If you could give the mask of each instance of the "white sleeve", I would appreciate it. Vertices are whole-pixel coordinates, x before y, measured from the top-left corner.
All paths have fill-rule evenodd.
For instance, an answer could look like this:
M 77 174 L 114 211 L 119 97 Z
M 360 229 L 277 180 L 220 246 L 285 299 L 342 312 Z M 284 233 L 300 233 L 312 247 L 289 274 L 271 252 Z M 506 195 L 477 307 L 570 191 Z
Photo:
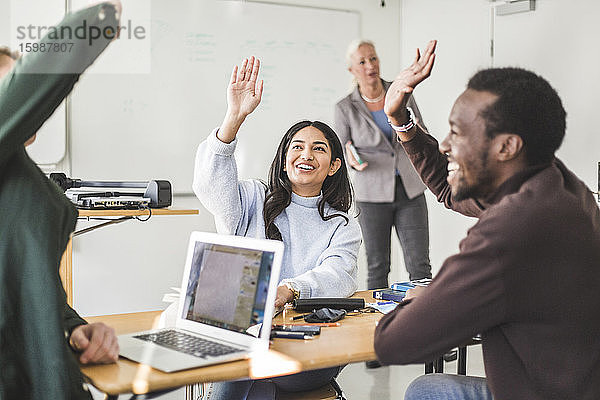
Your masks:
M 192 187 L 194 192 L 205 208 L 214 215 L 216 227 L 219 233 L 244 235 L 253 216 L 256 211 L 256 200 L 262 198 L 257 191 L 264 190 L 264 186 L 258 181 L 239 181 L 234 154 L 237 143 L 237 139 L 228 144 L 221 141 L 216 137 L 217 128 L 198 147 L 195 161 L 194 178 Z
M 348 225 L 344 222 L 339 225 L 330 240 L 330 244 L 322 254 L 318 257 L 316 265 L 313 269 L 291 279 L 284 280 L 292 283 L 299 289 L 301 298 L 316 297 L 348 297 L 355 293 L 358 287 L 357 280 L 357 257 L 362 238 L 360 228 L 355 218 L 349 217 Z

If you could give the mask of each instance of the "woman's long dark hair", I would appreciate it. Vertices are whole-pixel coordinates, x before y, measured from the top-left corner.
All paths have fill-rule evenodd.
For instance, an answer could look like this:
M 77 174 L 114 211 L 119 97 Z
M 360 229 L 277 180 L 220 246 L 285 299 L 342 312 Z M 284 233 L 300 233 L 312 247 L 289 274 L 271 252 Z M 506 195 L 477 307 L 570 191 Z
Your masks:
M 291 201 L 292 188 L 287 174 L 284 170 L 287 152 L 291 141 L 297 132 L 306 127 L 310 126 L 314 127 L 323 133 L 329 144 L 331 151 L 331 163 L 338 157 L 341 161 L 341 165 L 337 172 L 324 180 L 322 188 L 322 196 L 318 204 L 318 210 L 322 219 L 326 221 L 337 216 L 344 218 L 348 222 L 346 215 L 338 214 L 325 215 L 325 204 L 329 204 L 333 209 L 347 213 L 352 203 L 352 186 L 349 179 L 342 145 L 336 133 L 324 122 L 304 120 L 295 124 L 286 132 L 280 143 L 275 157 L 270 167 L 269 178 L 264 206 L 263 216 L 265 224 L 265 234 L 268 239 L 282 240 L 281 234 L 274 222 L 275 218 L 285 210 Z

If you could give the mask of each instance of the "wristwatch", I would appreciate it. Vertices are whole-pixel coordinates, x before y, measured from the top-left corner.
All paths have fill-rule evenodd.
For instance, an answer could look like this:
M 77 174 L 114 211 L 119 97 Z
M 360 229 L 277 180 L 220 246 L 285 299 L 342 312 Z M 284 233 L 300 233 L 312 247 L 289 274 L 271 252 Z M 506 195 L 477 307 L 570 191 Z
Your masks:
M 300 291 L 296 288 L 294 284 L 290 282 L 285 282 L 284 284 L 293 294 L 293 299 L 291 300 L 296 300 L 300 298 Z

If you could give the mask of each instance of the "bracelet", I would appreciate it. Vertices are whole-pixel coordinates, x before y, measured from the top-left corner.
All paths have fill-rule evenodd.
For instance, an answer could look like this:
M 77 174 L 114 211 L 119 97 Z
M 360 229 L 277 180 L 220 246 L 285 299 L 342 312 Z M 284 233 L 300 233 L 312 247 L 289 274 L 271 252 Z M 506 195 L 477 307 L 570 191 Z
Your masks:
M 413 116 L 413 112 L 411 108 L 407 106 L 407 110 L 409 117 L 409 121 L 404 124 L 399 126 L 392 124 L 390 120 L 388 118 L 388 122 L 393 130 L 397 132 L 407 132 L 412 129 L 415 125 Z
M 300 291 L 295 288 L 293 284 L 289 282 L 285 282 L 284 284 L 293 294 L 293 300 L 296 300 L 300 298 Z

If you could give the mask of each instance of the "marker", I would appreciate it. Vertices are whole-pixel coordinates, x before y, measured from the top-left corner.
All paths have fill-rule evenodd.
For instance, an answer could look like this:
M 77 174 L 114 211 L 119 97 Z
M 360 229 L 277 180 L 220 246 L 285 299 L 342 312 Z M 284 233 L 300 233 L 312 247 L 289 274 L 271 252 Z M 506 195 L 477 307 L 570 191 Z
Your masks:
M 308 335 L 302 332 L 298 332 L 278 331 L 274 331 L 271 333 L 271 337 L 276 338 L 302 339 L 306 340 L 310 340 L 314 339 L 314 335 Z
M 362 165 L 364 162 L 361 158 L 355 146 L 351 143 L 350 142 L 349 147 L 351 152 L 353 156 L 360 165 Z

